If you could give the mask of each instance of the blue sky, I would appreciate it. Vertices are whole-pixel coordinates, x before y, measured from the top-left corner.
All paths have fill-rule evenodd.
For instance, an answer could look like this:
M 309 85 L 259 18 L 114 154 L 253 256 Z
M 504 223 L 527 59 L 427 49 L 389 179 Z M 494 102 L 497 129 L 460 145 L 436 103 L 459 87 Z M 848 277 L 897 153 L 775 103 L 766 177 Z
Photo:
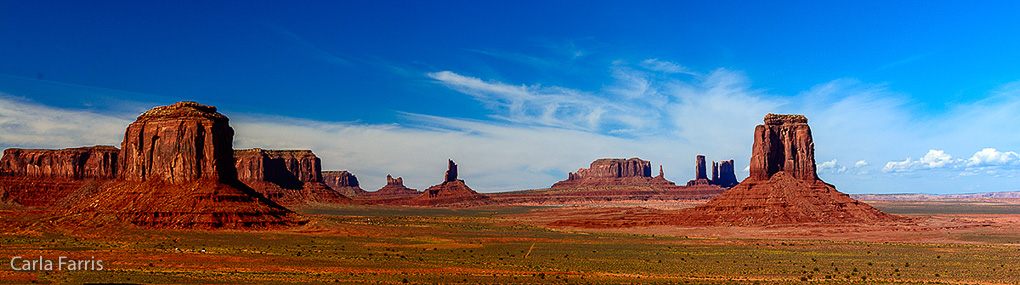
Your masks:
M 705 154 L 709 160 L 735 159 L 739 169 L 747 166 L 753 129 L 768 112 L 806 114 L 813 125 L 821 177 L 847 193 L 957 193 L 1017 190 L 1020 142 L 1020 22 L 1014 2 L 792 2 L 778 3 L 734 2 L 506 1 L 404 1 L 242 2 L 85 2 L 1 1 L 0 18 L 0 147 L 52 148 L 119 143 L 125 127 L 140 111 L 186 99 L 216 106 L 231 118 L 237 132 L 235 147 L 310 148 L 323 158 L 324 169 L 350 169 L 370 191 L 383 186 L 386 173 L 404 177 L 407 185 L 420 189 L 439 182 L 447 157 L 458 161 L 467 184 L 485 192 L 546 187 L 600 157 L 639 157 L 664 166 L 668 178 L 682 184 L 693 176 L 694 155 Z

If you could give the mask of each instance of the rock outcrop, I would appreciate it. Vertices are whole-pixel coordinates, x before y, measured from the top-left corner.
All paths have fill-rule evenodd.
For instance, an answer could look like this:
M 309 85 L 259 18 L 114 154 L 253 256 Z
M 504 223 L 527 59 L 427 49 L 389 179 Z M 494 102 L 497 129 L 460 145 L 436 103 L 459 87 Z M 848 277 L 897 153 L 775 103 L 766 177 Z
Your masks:
M 695 178 L 696 180 L 701 179 L 706 180 L 708 179 L 706 175 L 706 163 L 705 156 L 703 155 L 697 155 L 696 158 L 696 174 Z
M 323 180 L 327 186 L 347 197 L 354 197 L 366 195 L 368 192 L 361 188 L 357 178 L 355 175 L 345 170 L 346 171 L 322 171 Z
M 374 192 L 371 192 L 373 196 L 382 197 L 404 197 L 417 196 L 422 194 L 422 192 L 404 186 L 403 181 L 401 177 L 394 178 L 390 175 L 387 175 L 387 183 L 385 186 Z M 456 182 L 456 178 L 454 177 L 454 178 Z
M 708 179 L 705 173 L 706 161 L 704 155 L 698 155 L 696 158 L 696 179 L 688 181 L 687 186 L 704 186 L 713 185 L 725 188 L 729 188 L 735 186 L 737 182 L 733 168 L 734 160 L 718 162 L 712 161 L 712 178 Z
M 323 182 L 320 159 L 309 150 L 265 150 L 258 148 L 233 151 L 239 180 L 271 200 L 282 205 L 291 205 L 311 203 L 343 203 L 350 200 L 339 192 L 331 189 Z
M 203 105 L 193 102 L 179 102 L 169 106 L 156 107 L 142 114 L 127 129 L 119 158 L 117 176 L 124 180 L 92 189 L 82 189 L 68 196 L 68 220 L 77 223 L 104 223 L 112 220 L 129 222 L 138 225 L 165 228 L 255 228 L 287 226 L 301 223 L 305 221 L 289 210 L 270 200 L 238 181 L 232 150 L 233 131 L 226 117 L 216 111 L 215 107 Z
M 13 148 L 4 150 L 3 156 L 0 160 L 0 175 L 9 176 L 20 176 L 46 178 L 86 179 L 111 179 L 116 178 L 116 172 L 117 160 L 120 150 L 112 146 L 94 146 L 54 150 L 46 149 L 23 149 Z
M 457 165 L 451 160 L 449 160 L 444 182 L 438 185 L 431 186 L 416 197 L 409 200 L 406 204 L 419 205 L 428 205 L 478 203 L 484 200 L 489 200 L 489 197 L 478 193 L 466 185 L 464 181 L 457 178 Z
M 735 175 L 734 164 L 734 160 L 731 160 L 719 162 L 718 165 L 718 177 L 713 179 L 713 184 L 717 185 L 721 187 L 728 188 L 735 186 L 739 183 Z
M 764 119 L 764 124 L 756 126 L 752 154 L 752 158 L 750 162 L 750 178 L 757 182 L 767 180 L 776 173 L 783 171 L 798 179 L 809 181 L 818 179 L 815 171 L 814 146 L 810 128 L 807 123 L 807 118 L 802 115 L 784 115 L 768 114 Z
M 229 183 L 236 180 L 232 146 L 233 131 L 227 117 L 217 112 L 215 107 L 209 106 L 187 101 L 182 101 L 169 106 L 156 107 L 142 114 L 127 128 L 121 150 L 118 176 L 125 180 L 137 182 L 151 180 L 156 180 L 172 183 L 183 183 L 200 179 L 208 179 Z
M 672 223 L 687 225 L 716 225 L 761 226 L 787 224 L 819 223 L 828 224 L 886 222 L 900 219 L 853 199 L 847 195 L 837 191 L 835 187 L 818 179 L 815 172 L 814 157 L 814 147 L 806 117 L 799 115 L 780 115 L 770 114 L 765 117 L 765 124 L 756 127 L 750 177 L 702 206 L 681 211 L 678 219 Z

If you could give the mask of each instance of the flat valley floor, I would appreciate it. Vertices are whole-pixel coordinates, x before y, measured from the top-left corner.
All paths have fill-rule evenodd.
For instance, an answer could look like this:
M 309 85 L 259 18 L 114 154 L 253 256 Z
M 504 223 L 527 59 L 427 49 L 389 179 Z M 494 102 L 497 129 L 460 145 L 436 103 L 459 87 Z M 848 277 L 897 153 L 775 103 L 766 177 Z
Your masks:
M 284 230 L 251 231 L 157 230 L 115 225 L 78 229 L 43 221 L 47 214 L 8 207 L 0 212 L 0 256 L 4 257 L 0 283 L 203 283 L 461 284 L 602 284 L 607 283 L 674 284 L 1019 284 L 1020 274 L 1020 199 L 991 200 L 921 201 L 864 201 L 889 213 L 915 218 L 913 225 L 876 225 L 743 228 L 729 227 L 700 228 L 658 227 L 595 229 L 545 226 L 553 220 L 588 216 L 609 217 L 626 213 L 656 210 L 628 205 L 576 206 L 572 205 L 508 206 L 456 209 L 380 206 L 310 206 L 298 211 L 311 220 L 308 224 Z M 14 271 L 8 263 L 13 256 L 104 260 L 103 271 Z M 698 203 L 677 203 L 674 208 L 689 207 Z M 655 205 L 666 210 L 670 205 Z

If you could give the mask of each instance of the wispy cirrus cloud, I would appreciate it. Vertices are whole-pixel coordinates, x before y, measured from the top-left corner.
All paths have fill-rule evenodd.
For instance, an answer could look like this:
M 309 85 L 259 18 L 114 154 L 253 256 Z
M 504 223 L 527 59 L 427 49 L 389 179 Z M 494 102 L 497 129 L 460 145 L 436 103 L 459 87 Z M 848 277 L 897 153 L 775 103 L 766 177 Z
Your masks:
M 583 130 L 596 131 L 605 123 L 618 123 L 628 125 L 641 120 L 633 118 L 634 113 L 640 113 L 626 105 L 615 104 L 604 98 L 578 90 L 554 86 L 548 87 L 537 85 L 512 85 L 500 82 L 484 81 L 478 78 L 462 75 L 448 71 L 426 73 L 428 77 L 451 88 L 473 97 L 494 112 L 491 117 L 509 122 Z
M 685 67 L 673 62 L 666 61 L 655 58 L 647 59 L 640 62 L 640 66 L 644 68 L 649 70 L 661 72 L 669 74 L 676 73 L 681 73 L 693 75 L 699 75 L 699 73 L 694 72 Z

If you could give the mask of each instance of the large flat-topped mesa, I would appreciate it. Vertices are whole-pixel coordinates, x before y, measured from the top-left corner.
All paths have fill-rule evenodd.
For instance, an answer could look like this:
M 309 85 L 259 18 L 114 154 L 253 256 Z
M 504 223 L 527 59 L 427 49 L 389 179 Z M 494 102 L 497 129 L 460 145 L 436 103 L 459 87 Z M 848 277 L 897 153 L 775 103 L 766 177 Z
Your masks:
M 23 149 L 13 148 L 4 150 L 3 156 L 0 160 L 0 175 L 49 178 L 84 179 L 111 179 L 116 178 L 117 161 L 120 150 L 112 146 L 93 146 L 89 147 L 70 148 L 54 150 L 46 149 Z
M 810 128 L 807 123 L 807 118 L 802 115 L 787 115 L 767 114 L 764 119 L 764 124 L 756 126 L 752 154 L 752 158 L 750 162 L 750 179 L 757 181 L 768 180 L 771 176 L 780 171 L 785 171 L 795 178 L 803 180 L 817 180 L 814 156 L 814 145 Z
M 587 169 L 579 169 L 575 172 L 569 172 L 567 179 L 553 184 L 550 188 L 557 189 L 590 189 L 610 187 L 649 187 L 660 190 L 670 189 L 677 190 L 678 186 L 664 178 L 661 166 L 659 176 L 651 177 L 651 162 L 635 158 L 626 159 L 620 158 L 604 158 L 593 161 Z
M 229 125 L 229 119 L 216 111 L 215 107 L 199 104 L 195 102 L 183 101 L 169 106 L 156 107 L 138 116 L 137 120 L 128 126 L 121 148 L 119 177 L 129 181 L 159 180 L 171 183 L 182 183 L 198 179 L 210 179 L 225 182 L 237 180 L 233 158 L 232 142 L 234 131 Z
M 593 161 L 588 169 L 580 169 L 575 173 L 568 173 L 568 180 L 577 180 L 589 178 L 610 178 L 633 177 L 651 177 L 651 165 L 649 161 L 645 161 L 638 158 L 621 159 L 609 158 L 604 158 Z

